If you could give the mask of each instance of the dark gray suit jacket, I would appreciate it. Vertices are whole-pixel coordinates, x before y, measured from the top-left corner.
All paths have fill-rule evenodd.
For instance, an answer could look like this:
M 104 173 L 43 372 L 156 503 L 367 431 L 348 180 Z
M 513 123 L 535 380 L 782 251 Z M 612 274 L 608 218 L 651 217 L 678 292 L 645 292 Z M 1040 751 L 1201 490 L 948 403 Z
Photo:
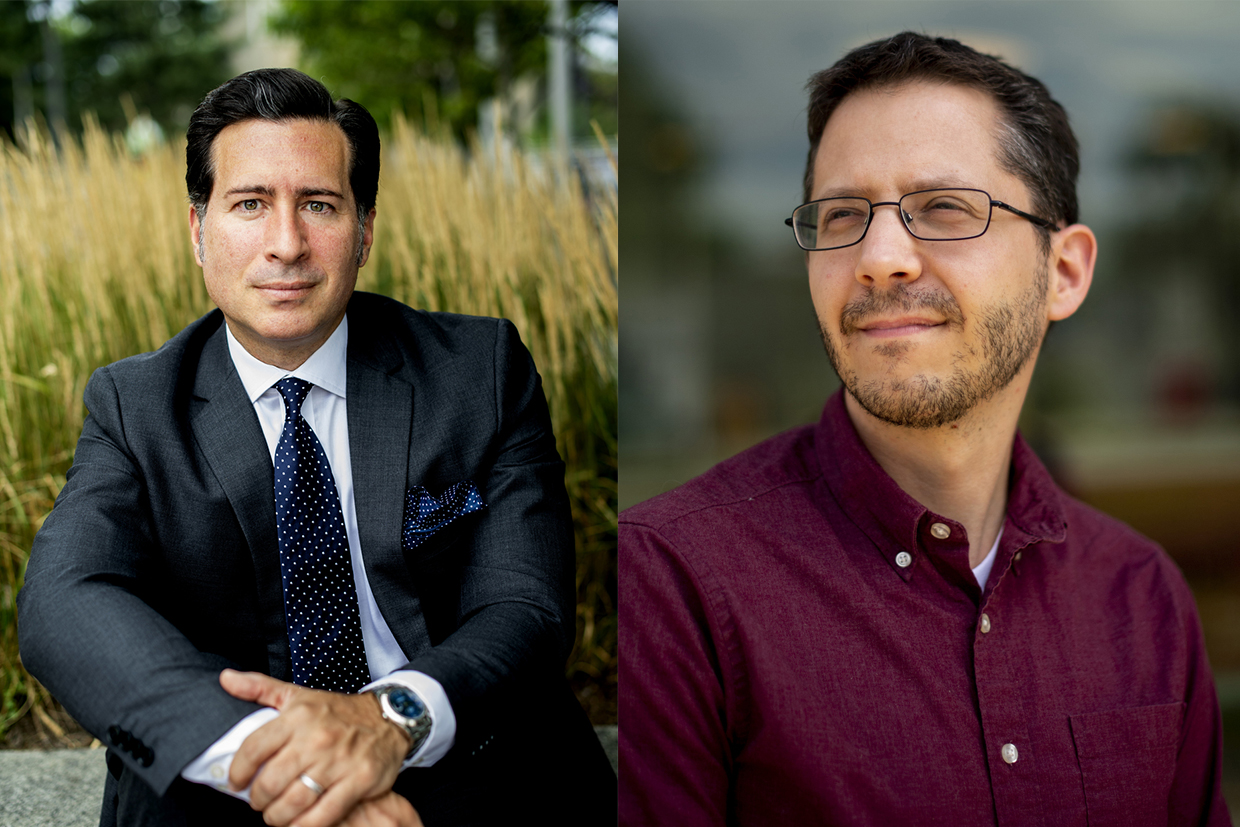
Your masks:
M 260 426 L 228 353 L 220 311 L 196 321 L 154 353 L 137 355 L 96 371 L 85 390 L 87 416 L 68 479 L 34 544 L 18 606 L 22 661 L 84 727 L 108 745 L 110 774 L 102 818 L 126 825 L 245 823 L 257 814 L 221 793 L 178 779 L 181 769 L 256 706 L 227 696 L 217 679 L 226 665 L 292 680 L 274 514 L 273 468 Z M 458 718 L 457 746 L 436 767 L 403 772 L 397 788 L 417 805 L 427 823 L 486 823 L 496 815 L 475 799 L 492 799 L 499 783 L 513 795 L 529 787 L 541 802 L 608 794 L 597 745 L 561 674 L 573 637 L 572 533 L 563 476 L 538 375 L 513 326 L 506 321 L 415 311 L 385 298 L 356 292 L 350 301 L 347 373 L 348 426 L 359 533 L 369 582 L 382 614 L 414 668 L 442 683 Z M 475 482 L 488 508 L 454 521 L 412 552 L 401 548 L 406 490 L 423 485 L 434 496 L 463 479 Z

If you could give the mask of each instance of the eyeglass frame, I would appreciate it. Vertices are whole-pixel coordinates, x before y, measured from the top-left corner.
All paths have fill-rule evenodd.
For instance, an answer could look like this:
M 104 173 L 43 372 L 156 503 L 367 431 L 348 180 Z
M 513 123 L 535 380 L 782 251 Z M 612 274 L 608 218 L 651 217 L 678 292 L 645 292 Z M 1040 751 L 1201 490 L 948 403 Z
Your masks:
M 872 202 L 868 199 L 860 196 L 838 196 L 806 202 L 794 209 L 793 215 L 785 220 L 785 224 L 794 230 L 794 239 L 800 248 L 806 252 L 845 249 L 858 244 L 864 239 L 873 220 L 875 208 L 879 206 L 896 206 L 900 217 L 901 223 L 913 238 L 924 241 L 953 241 L 968 240 L 980 237 L 988 231 L 993 215 L 993 208 L 997 207 L 1027 220 L 1035 225 L 1056 233 L 1062 229 L 1051 221 L 1025 212 L 1006 203 L 992 198 L 987 191 L 975 188 L 955 187 L 939 187 L 905 193 L 895 202 Z M 925 238 L 914 233 L 905 218 L 906 212 L 899 206 L 905 198 L 915 195 L 940 191 L 944 192 L 961 191 L 981 193 L 988 201 L 988 214 L 985 225 L 981 231 L 974 235 L 957 238 Z M 808 205 L 837 200 L 858 200 L 865 201 L 869 207 L 869 213 L 863 231 L 856 241 L 847 244 L 824 248 L 806 248 L 801 243 L 794 224 L 795 213 Z

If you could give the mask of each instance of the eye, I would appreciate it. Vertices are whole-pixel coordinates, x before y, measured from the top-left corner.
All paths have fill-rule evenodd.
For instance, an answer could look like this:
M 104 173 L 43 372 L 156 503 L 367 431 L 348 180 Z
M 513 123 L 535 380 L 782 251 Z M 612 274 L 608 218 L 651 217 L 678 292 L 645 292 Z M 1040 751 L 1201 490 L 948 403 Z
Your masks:
M 825 228 L 837 227 L 859 221 L 865 221 L 866 211 L 854 205 L 838 205 L 823 211 L 820 217 L 821 226 Z
M 953 198 L 945 197 L 940 197 L 933 200 L 923 207 L 923 210 L 948 211 L 969 211 L 969 206 Z
M 308 203 L 308 209 L 314 213 L 325 213 L 331 211 L 331 206 L 324 202 L 317 201 L 313 201 Z
M 259 201 L 256 199 L 245 199 L 241 204 L 242 209 L 246 211 L 254 211 L 258 209 L 259 205 Z

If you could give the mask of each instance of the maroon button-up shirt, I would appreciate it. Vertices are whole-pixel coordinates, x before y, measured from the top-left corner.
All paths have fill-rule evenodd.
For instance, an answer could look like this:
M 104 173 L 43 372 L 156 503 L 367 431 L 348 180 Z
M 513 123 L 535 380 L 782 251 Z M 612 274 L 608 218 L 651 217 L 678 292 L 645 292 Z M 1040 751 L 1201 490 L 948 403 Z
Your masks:
M 1220 784 L 1221 740 L 1218 704 L 1192 597 L 1178 569 L 1157 545 L 1064 494 L 1020 437 L 1015 439 L 1007 516 L 992 573 L 983 592 L 970 571 L 964 526 L 927 510 L 900 489 L 867 453 L 836 394 L 818 425 L 793 430 L 746 451 L 674 491 L 627 510 L 620 518 L 621 581 L 620 810 L 623 825 L 1042 825 L 1046 827 L 1229 824 Z M 937 522 L 951 529 L 941 540 L 930 529 Z

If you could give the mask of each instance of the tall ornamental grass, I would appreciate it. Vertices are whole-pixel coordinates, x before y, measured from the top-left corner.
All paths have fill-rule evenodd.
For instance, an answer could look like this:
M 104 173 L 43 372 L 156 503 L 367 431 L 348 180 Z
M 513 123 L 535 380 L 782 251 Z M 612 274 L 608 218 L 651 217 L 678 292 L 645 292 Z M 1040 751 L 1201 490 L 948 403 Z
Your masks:
M 583 187 L 580 177 L 503 146 L 489 152 L 476 145 L 465 151 L 446 138 L 430 138 L 398 117 L 384 143 L 374 249 L 357 288 L 387 294 L 415 307 L 509 318 L 516 324 L 542 375 L 566 475 L 577 542 L 578 636 L 569 671 L 586 696 L 614 697 L 616 681 L 615 547 L 617 487 L 617 202 L 614 188 Z M 17 145 L 0 143 L 0 735 L 29 711 L 46 723 L 51 696 L 21 668 L 15 603 L 32 540 L 62 486 L 85 415 L 81 397 L 91 372 L 102 365 L 158 346 L 212 307 L 188 244 L 183 145 L 161 146 L 137 158 L 119 140 L 88 120 L 81 138 L 54 146 L 45 131 L 26 129 Z

